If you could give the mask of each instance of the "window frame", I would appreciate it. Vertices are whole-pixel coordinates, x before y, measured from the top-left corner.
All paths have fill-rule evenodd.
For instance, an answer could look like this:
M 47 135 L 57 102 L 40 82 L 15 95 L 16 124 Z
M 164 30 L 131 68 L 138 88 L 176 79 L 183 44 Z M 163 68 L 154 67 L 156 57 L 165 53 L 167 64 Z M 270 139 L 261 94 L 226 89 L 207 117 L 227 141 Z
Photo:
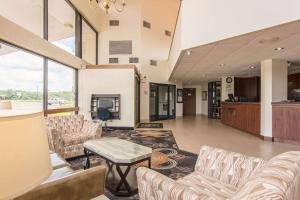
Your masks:
M 43 58 L 43 107 L 44 111 L 48 110 L 48 80 L 49 82 L 48 75 L 48 60 L 58 63 L 75 70 L 75 107 L 78 107 L 78 69 L 69 65 L 48 57 L 41 54 L 37 52 L 34 52 L 17 44 L 16 44 L 0 39 L 0 43 L 1 43 L 26 52 Z M 78 10 L 71 2 L 70 0 L 63 0 L 74 10 L 75 14 L 75 56 L 82 59 L 82 20 L 95 32 L 96 36 L 96 65 L 99 61 L 98 55 L 99 49 L 99 34 L 97 30 L 91 24 Z M 49 19 L 48 15 L 49 13 L 48 0 L 43 0 L 43 38 L 48 41 L 49 33 Z

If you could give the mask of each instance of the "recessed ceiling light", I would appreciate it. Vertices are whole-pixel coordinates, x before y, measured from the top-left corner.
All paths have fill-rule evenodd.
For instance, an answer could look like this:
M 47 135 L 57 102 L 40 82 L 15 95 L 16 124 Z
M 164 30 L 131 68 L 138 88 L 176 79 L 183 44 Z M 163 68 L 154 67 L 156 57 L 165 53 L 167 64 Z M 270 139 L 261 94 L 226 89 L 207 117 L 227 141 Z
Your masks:
M 278 51 L 284 50 L 284 47 L 278 47 L 273 50 Z
M 280 38 L 278 37 L 272 37 L 270 38 L 265 38 L 258 41 L 260 44 L 269 44 L 274 43 L 280 40 Z
M 220 67 L 223 67 L 227 64 L 219 64 Z
M 251 69 L 255 69 L 257 67 L 253 66 L 248 67 Z
M 64 27 L 68 28 L 73 29 L 73 27 L 74 27 L 72 23 L 64 23 Z
M 192 51 L 190 50 L 188 50 L 186 51 L 187 55 L 191 55 Z

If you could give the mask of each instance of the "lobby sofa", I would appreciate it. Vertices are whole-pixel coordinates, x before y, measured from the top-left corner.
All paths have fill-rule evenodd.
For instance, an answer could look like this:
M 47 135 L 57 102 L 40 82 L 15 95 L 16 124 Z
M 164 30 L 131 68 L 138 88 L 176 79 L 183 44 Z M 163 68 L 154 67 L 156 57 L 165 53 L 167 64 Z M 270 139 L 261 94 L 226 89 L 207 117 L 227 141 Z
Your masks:
M 48 131 L 49 149 L 57 153 L 65 159 L 74 157 L 84 155 L 83 147 L 83 143 L 88 140 L 100 138 L 102 133 L 102 128 L 100 122 L 88 121 L 84 120 L 84 115 L 69 115 L 67 116 L 49 116 L 45 118 Z
M 165 176 L 150 169 L 144 168 L 138 168 L 137 173 L 140 200 L 200 200 L 204 199 L 219 200 L 231 199 L 232 200 L 259 200 L 257 199 L 266 200 L 276 199 L 281 200 L 300 200 L 300 152 L 287 152 L 273 158 L 268 161 L 258 158 L 250 157 L 240 154 L 206 146 L 202 146 L 194 172 L 176 181 Z
M 105 178 L 106 169 L 104 166 L 100 166 L 92 168 L 85 170 L 81 170 L 75 171 L 70 168 L 68 163 L 57 154 L 50 152 L 53 171 L 46 181 L 36 188 L 29 192 L 15 199 L 16 200 L 79 200 L 89 200 L 104 194 Z

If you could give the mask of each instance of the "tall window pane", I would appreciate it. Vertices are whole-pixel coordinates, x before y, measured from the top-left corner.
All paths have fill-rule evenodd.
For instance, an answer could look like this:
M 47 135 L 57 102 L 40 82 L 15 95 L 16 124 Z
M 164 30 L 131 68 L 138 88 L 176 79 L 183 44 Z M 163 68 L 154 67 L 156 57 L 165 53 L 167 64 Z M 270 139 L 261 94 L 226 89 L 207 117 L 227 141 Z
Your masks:
M 75 12 L 71 6 L 64 0 L 49 0 L 48 3 L 48 37 L 49 41 L 53 43 L 55 45 L 65 50 L 73 55 L 75 55 Z
M 75 70 L 66 66 L 52 61 L 48 61 L 48 109 L 60 108 L 64 108 L 75 107 Z
M 43 0 L 22 0 L 18 1 L 14 0 L 0 0 L 0 15 L 30 31 L 37 35 L 41 37 L 43 37 Z
M 1 99 L 11 100 L 13 105 L 13 109 L 35 109 L 42 110 L 43 106 L 43 58 L 15 48 L 0 43 L 1 46 L 0 51 L 0 95 Z
M 84 21 L 86 20 L 82 20 L 82 57 L 83 59 L 91 64 L 96 64 L 96 45 L 97 47 L 96 40 L 96 32 Z

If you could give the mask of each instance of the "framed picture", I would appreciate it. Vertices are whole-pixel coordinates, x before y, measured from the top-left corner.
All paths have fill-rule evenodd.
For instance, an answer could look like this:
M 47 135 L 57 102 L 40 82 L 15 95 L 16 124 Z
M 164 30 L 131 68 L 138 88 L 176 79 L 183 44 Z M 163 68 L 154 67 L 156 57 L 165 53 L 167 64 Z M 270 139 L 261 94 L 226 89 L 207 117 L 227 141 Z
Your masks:
M 202 91 L 202 100 L 205 101 L 207 100 L 207 91 Z
M 183 89 L 177 89 L 177 103 L 183 103 Z

